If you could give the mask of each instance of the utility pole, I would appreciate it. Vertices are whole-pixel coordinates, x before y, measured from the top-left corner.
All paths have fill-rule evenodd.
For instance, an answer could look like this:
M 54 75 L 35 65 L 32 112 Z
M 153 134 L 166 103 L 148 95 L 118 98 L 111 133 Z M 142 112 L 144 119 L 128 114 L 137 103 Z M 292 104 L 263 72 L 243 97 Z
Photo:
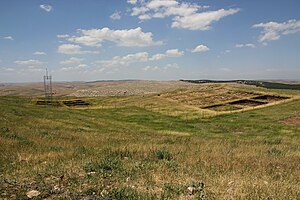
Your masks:
M 48 71 L 46 67 L 46 75 L 44 77 L 44 85 L 45 95 L 45 99 L 52 99 L 52 76 L 50 75 L 48 75 Z

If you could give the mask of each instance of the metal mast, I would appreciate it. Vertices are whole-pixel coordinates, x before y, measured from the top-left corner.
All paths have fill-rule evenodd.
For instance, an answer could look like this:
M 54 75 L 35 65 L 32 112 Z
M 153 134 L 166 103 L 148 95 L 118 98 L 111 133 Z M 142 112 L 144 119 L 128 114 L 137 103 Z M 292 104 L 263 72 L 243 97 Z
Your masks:
M 46 75 L 44 77 L 44 82 L 45 98 L 48 99 L 52 99 L 52 76 L 50 75 L 48 75 L 48 71 L 46 67 Z

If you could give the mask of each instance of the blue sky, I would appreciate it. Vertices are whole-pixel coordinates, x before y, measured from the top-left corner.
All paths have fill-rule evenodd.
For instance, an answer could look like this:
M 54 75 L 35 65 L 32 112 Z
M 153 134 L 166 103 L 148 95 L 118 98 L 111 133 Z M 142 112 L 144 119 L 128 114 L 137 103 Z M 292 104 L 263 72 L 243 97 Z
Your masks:
M 57 0 L 53 1 L 35 0 L 1 0 L 0 5 L 0 82 L 41 82 L 46 67 L 50 71 L 55 81 L 83 81 L 117 79 L 140 79 L 163 80 L 190 79 L 300 79 L 300 0 L 221 0 L 85 0 Z

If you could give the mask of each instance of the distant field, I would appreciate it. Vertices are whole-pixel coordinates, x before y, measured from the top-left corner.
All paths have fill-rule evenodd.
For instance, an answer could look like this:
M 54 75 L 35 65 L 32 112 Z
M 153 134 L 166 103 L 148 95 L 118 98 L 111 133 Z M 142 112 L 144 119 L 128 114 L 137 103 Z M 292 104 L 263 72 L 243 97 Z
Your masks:
M 271 89 L 285 89 L 296 90 L 300 90 L 300 83 L 297 81 L 266 81 L 248 80 L 228 80 L 224 81 L 210 80 L 181 80 L 184 82 L 196 83 L 200 84 L 207 83 L 236 83 L 250 85 L 254 85 L 254 86 L 266 88 Z
M 278 199 L 300 199 L 300 90 L 272 90 L 236 84 L 198 84 L 175 82 L 132 82 L 122 83 L 62 83 L 55 85 L 56 97 L 52 100 L 58 103 L 54 106 L 36 105 L 40 101 L 44 101 L 41 84 L 23 85 L 0 86 L 0 199 L 26 199 L 26 192 L 33 189 L 40 191 L 39 198 L 52 199 L 101 199 L 105 198 L 118 199 Z M 188 186 L 197 189 L 191 195 L 187 190 Z
M 163 91 L 168 91 L 173 90 L 184 87 L 193 85 L 195 84 L 190 83 L 186 83 L 178 81 L 143 81 L 135 80 L 137 81 L 132 81 L 115 81 L 83 82 L 57 82 L 53 84 L 53 91 L 55 96 L 66 96 L 66 95 L 82 97 L 87 96 L 93 97 L 102 96 L 124 96 L 146 94 L 150 94 L 157 93 Z M 36 97 L 44 95 L 44 87 L 43 83 L 18 83 L 14 84 L 0 84 L 0 95 L 16 95 Z

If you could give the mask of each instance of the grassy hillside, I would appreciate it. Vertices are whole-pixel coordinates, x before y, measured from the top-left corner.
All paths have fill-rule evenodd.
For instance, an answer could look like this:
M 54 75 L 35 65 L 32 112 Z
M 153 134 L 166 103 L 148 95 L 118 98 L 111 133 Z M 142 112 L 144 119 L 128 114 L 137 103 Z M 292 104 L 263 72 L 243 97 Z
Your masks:
M 278 199 L 300 199 L 300 128 L 296 121 L 300 116 L 300 100 L 295 99 L 285 103 L 252 110 L 246 112 L 228 113 L 220 115 L 209 115 L 210 112 L 184 105 L 180 102 L 166 100 L 163 96 L 149 95 L 147 96 L 82 98 L 93 105 L 87 108 L 71 108 L 64 106 L 55 107 L 35 105 L 35 99 L 17 96 L 0 96 L 0 182 L 1 198 L 21 199 L 26 197 L 25 193 L 33 188 L 41 192 L 38 198 L 60 199 L 83 199 L 107 197 L 114 199 Z M 188 186 L 195 186 L 199 190 L 190 196 L 187 191 Z M 292 123 L 287 120 L 291 118 L 295 119 Z

